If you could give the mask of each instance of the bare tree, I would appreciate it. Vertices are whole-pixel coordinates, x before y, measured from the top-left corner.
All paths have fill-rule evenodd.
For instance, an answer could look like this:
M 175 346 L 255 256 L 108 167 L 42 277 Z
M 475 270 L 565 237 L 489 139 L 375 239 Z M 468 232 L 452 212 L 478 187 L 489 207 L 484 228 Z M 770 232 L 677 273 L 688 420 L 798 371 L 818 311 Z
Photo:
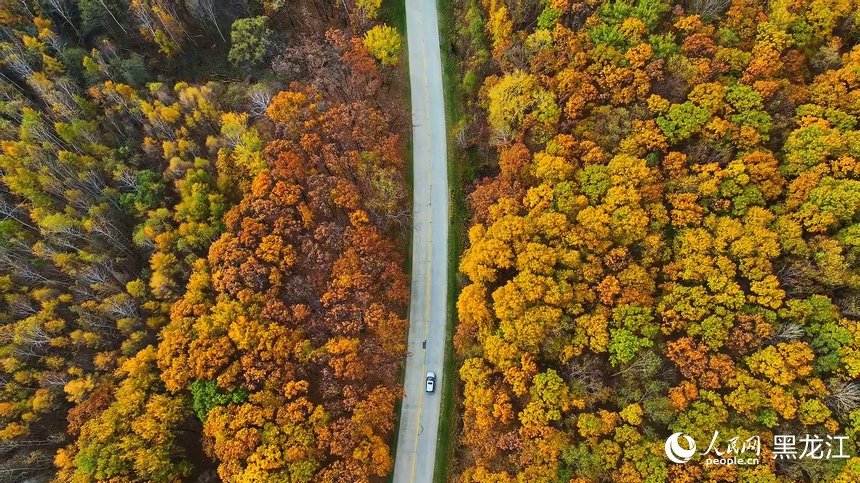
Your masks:
M 154 20 L 153 20 L 151 12 L 146 8 L 146 5 L 135 5 L 132 9 L 135 16 L 138 20 L 141 29 L 148 33 L 151 38 L 155 38 L 156 34 L 156 29 Z
M 655 375 L 662 365 L 661 357 L 652 351 L 646 351 L 622 370 L 612 375 L 612 376 L 627 375 L 642 379 L 648 379 Z
M 108 241 L 111 246 L 117 248 L 129 256 L 133 255 L 132 251 L 129 247 L 129 241 L 126 237 L 123 230 L 116 226 L 110 218 L 99 215 L 92 218 L 91 231 Z
M 854 294 L 848 294 L 837 299 L 836 303 L 839 308 L 842 315 L 848 317 L 855 318 L 860 318 L 860 295 Z
M 45 43 L 55 51 L 61 55 L 65 60 L 68 60 L 64 52 L 65 48 L 65 42 L 60 35 L 57 35 L 54 31 L 44 32 L 44 39 Z M 42 36 L 42 33 L 39 34 Z
M 769 338 L 769 341 L 776 342 L 787 342 L 799 339 L 805 335 L 804 329 L 800 325 L 791 323 L 784 323 L 777 326 L 773 333 Z
M 22 346 L 41 351 L 49 347 L 53 338 L 42 325 L 38 323 L 32 323 L 22 327 L 21 326 L 18 332 L 17 342 Z
M 77 312 L 79 317 L 78 321 L 81 327 L 87 330 L 111 337 L 115 337 L 118 333 L 115 320 L 108 317 L 101 313 L 97 313 L 87 310 L 81 310 Z
M 23 9 L 27 11 L 31 18 L 32 17 L 36 17 L 37 13 L 33 11 L 30 5 L 30 4 L 31 3 L 26 0 L 18 0 L 17 2 Z
M 717 17 L 723 14 L 729 7 L 731 3 L 731 0 L 687 0 L 686 4 L 689 12 L 693 14 L 698 14 L 704 19 L 709 20 Z
M 815 268 L 808 260 L 802 259 L 800 260 L 787 260 L 778 267 L 776 274 L 780 282 L 781 287 L 785 290 L 788 295 L 793 296 L 802 295 L 810 293 L 814 290 L 812 279 L 815 273 Z
M 48 99 L 52 106 L 54 112 L 67 120 L 71 120 L 79 116 L 81 111 L 76 86 L 66 78 L 59 78 L 54 83 Z
M 120 294 L 122 295 L 112 297 L 106 300 L 104 309 L 105 313 L 112 317 L 119 319 L 122 318 L 138 318 L 138 307 L 136 302 L 130 297 L 125 294 Z
M 222 41 L 226 42 L 226 39 L 220 27 L 218 19 L 218 9 L 216 5 L 216 0 L 198 0 L 197 7 L 195 10 L 195 17 L 202 22 L 208 21 L 214 25 Z
M 0 196 L 0 217 L 4 220 L 12 219 L 21 225 L 30 229 L 36 231 L 36 227 L 31 224 L 29 218 L 23 210 L 16 206 L 9 203 Z
M 64 439 L 62 434 L 52 433 L 43 438 L 39 438 L 7 440 L 0 441 L 0 454 L 16 449 L 23 448 L 33 448 L 49 446 L 53 446 L 62 443 Z
M 503 144 L 512 141 L 514 138 L 514 133 L 509 127 L 505 126 L 501 126 L 492 129 L 493 142 L 497 144 Z
M 265 113 L 270 103 L 273 96 L 272 91 L 263 86 L 257 85 L 249 92 L 249 108 L 248 112 L 255 117 L 259 117 Z
M 826 399 L 827 404 L 837 412 L 846 415 L 860 406 L 860 383 L 855 381 L 851 382 L 847 382 L 840 380 L 835 380 L 829 384 L 830 395 Z
M 575 359 L 569 364 L 567 372 L 569 380 L 581 386 L 587 394 L 594 394 L 605 388 L 602 381 L 603 365 L 598 356 L 586 355 Z
M 9 310 L 13 315 L 19 318 L 25 318 L 33 315 L 37 313 L 36 307 L 32 305 L 29 299 L 25 296 L 13 294 L 8 302 Z
M 122 293 L 122 287 L 117 282 L 115 278 L 111 276 L 111 271 L 102 265 L 97 265 L 92 267 L 88 270 L 84 271 L 79 275 L 80 281 L 86 284 L 95 290 L 102 293 L 113 294 Z
M 65 0 L 49 0 L 49 4 L 53 7 L 56 12 L 75 32 L 78 37 L 82 37 L 80 33 L 75 26 L 71 18 L 71 15 L 66 5 Z
M 47 474 L 53 467 L 52 459 L 46 451 L 19 451 L 8 457 L 4 457 L 0 463 L 0 483 L 19 483 L 29 481 L 50 481 L 52 477 Z M 40 474 L 42 477 L 38 479 L 33 478 Z
M 110 7 L 106 4 L 105 0 L 97 0 L 99 4 L 105 9 L 117 25 L 122 29 L 123 33 L 128 34 L 128 32 L 124 26 L 114 15 Z

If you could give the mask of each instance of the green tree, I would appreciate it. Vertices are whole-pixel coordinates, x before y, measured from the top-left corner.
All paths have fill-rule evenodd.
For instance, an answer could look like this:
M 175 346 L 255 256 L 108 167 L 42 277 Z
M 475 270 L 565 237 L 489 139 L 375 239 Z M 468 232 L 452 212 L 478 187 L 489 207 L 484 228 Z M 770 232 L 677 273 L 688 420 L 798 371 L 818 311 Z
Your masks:
M 700 130 L 709 119 L 708 111 L 690 102 L 672 105 L 666 115 L 658 117 L 656 121 L 660 128 L 669 139 L 670 142 L 676 143 L 685 140 Z
M 229 61 L 237 67 L 255 67 L 265 60 L 269 52 L 273 33 L 266 26 L 267 17 L 259 15 L 259 17 L 240 19 L 233 22 L 231 33 L 231 48 L 228 55 Z
M 198 418 L 204 423 L 208 414 L 215 406 L 224 406 L 228 404 L 240 404 L 246 401 L 248 397 L 247 392 L 240 388 L 235 389 L 231 391 L 224 391 L 218 388 L 216 381 L 198 379 L 193 382 L 190 387 L 192 395 L 193 408 Z

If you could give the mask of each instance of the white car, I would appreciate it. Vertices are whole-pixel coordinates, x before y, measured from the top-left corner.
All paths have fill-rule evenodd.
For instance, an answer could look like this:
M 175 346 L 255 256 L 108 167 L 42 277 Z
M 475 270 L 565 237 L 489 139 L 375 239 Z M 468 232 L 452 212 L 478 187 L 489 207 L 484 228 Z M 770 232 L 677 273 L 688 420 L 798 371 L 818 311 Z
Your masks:
M 428 372 L 425 379 L 426 383 L 426 392 L 429 393 L 433 393 L 435 390 L 435 386 L 436 376 L 434 372 Z

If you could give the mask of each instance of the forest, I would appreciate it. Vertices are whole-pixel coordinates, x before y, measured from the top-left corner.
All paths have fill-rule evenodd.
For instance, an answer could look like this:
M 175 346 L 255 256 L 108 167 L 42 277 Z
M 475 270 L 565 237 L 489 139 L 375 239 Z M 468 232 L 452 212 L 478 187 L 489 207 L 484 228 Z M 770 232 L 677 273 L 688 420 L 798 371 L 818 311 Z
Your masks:
M 464 116 L 450 135 L 471 180 L 467 247 L 459 262 L 462 289 L 458 296 L 455 344 L 458 371 L 456 457 L 448 479 L 465 483 L 562 482 L 860 482 L 860 152 L 860 5 L 854 0 L 545 0 L 453 0 L 450 39 L 460 74 L 453 87 L 464 101 Z M 703 454 L 717 430 L 723 452 L 728 438 L 761 438 L 759 465 L 707 465 L 697 453 L 687 465 L 669 462 L 663 445 L 673 432 L 690 436 Z M 843 436 L 845 458 L 777 458 L 777 435 Z
M 8 0 L 0 8 L 0 482 L 88 482 L 223 483 L 384 481 L 392 466 L 391 443 L 403 353 L 409 292 L 405 261 L 411 203 L 406 176 L 408 125 L 402 43 L 396 12 L 385 12 L 380 0 L 319 1 Z

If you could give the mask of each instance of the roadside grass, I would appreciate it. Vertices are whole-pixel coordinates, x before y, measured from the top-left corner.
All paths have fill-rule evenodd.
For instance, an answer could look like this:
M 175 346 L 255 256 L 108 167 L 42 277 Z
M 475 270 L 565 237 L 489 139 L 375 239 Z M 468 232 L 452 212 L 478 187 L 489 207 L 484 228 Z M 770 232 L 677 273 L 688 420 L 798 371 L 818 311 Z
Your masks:
M 410 88 L 406 40 L 406 13 L 405 0 L 383 0 L 379 18 L 389 25 L 395 27 L 404 39 L 399 70 L 402 77 L 402 82 L 396 82 L 406 112 L 405 118 L 410 126 L 403 130 L 406 141 L 406 148 L 404 154 L 406 158 L 406 178 L 409 202 L 411 207 L 414 186 L 413 177 L 413 147 L 411 123 L 411 109 Z M 399 433 L 402 398 L 398 398 L 395 405 L 395 411 L 396 417 L 390 442 L 390 453 L 392 460 L 392 469 L 386 479 L 387 483 L 393 483 L 394 474 L 393 465 L 396 454 Z M 404 263 L 404 270 L 411 279 L 412 272 L 412 229 L 411 224 L 404 228 L 405 232 L 402 237 L 405 252 Z M 405 353 L 404 362 L 398 374 L 398 381 L 403 384 L 405 376 Z M 408 318 L 409 307 L 404 317 Z
M 438 4 L 444 98 L 446 117 L 448 176 L 450 203 L 448 241 L 448 276 L 445 361 L 441 381 L 441 400 L 440 422 L 434 473 L 434 483 L 446 483 L 449 479 L 459 441 L 461 420 L 457 409 L 459 374 L 453 343 L 457 317 L 456 303 L 463 284 L 458 270 L 460 257 L 465 245 L 469 213 L 466 199 L 465 186 L 472 181 L 473 161 L 471 154 L 456 143 L 452 135 L 453 128 L 465 117 L 464 109 L 466 96 L 462 86 L 462 74 L 458 60 L 451 48 L 452 41 L 456 36 L 456 28 L 453 13 L 453 0 L 437 0 Z
M 383 0 L 380 10 L 379 17 L 380 19 L 389 25 L 395 27 L 402 36 L 404 40 L 404 50 L 406 45 L 406 9 L 405 0 Z M 406 58 L 404 54 L 403 61 L 404 65 L 406 65 Z

